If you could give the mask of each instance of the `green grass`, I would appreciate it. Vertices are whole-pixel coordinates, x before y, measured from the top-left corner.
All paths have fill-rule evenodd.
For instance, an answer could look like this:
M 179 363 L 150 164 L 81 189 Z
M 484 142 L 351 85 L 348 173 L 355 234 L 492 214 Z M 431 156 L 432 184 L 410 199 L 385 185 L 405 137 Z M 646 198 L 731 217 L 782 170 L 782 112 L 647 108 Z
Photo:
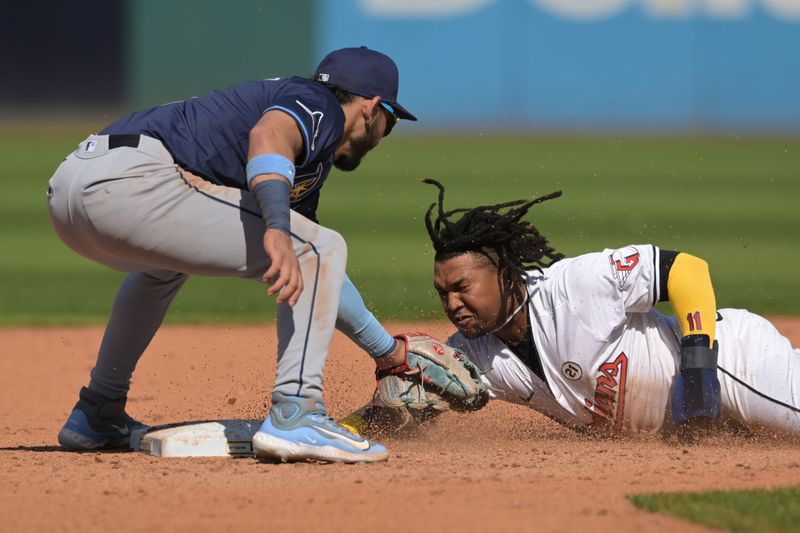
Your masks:
M 432 259 L 423 221 L 424 210 L 435 199 L 434 188 L 418 183 L 422 177 L 436 177 L 448 187 L 446 203 L 452 207 L 499 202 L 563 189 L 565 197 L 533 208 L 532 218 L 560 251 L 570 255 L 633 243 L 655 243 L 663 247 L 688 251 L 709 260 L 720 307 L 746 307 L 761 313 L 800 314 L 800 251 L 796 229 L 800 227 L 800 138 L 571 138 L 472 136 L 456 137 L 390 137 L 353 173 L 332 172 L 323 190 L 319 216 L 322 223 L 343 233 L 349 244 L 349 274 L 380 319 L 430 318 L 439 316 L 438 303 L 431 288 Z M 59 162 L 84 136 L 84 129 L 0 133 L 0 255 L 0 324 L 93 323 L 105 320 L 121 275 L 87 261 L 67 249 L 52 231 L 46 211 L 45 184 Z M 193 278 L 182 290 L 167 320 L 183 322 L 215 322 L 260 321 L 272 315 L 273 306 L 257 284 L 247 281 Z
M 732 492 L 720 491 L 701 493 L 681 493 L 637 495 L 629 497 L 633 504 L 648 511 L 668 514 L 707 526 L 737 533 L 772 533 L 800 531 L 800 487 L 766 491 L 760 490 L 736 491 Z

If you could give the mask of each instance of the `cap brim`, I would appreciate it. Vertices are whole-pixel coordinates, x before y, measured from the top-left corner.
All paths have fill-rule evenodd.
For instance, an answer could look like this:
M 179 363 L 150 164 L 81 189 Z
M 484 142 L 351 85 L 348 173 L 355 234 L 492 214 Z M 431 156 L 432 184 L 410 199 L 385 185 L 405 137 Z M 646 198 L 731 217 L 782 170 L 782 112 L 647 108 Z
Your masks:
M 413 121 L 417 121 L 417 118 L 412 114 L 406 110 L 406 109 L 396 102 L 391 102 L 387 101 L 388 104 L 392 106 L 392 108 L 396 111 L 398 118 Z

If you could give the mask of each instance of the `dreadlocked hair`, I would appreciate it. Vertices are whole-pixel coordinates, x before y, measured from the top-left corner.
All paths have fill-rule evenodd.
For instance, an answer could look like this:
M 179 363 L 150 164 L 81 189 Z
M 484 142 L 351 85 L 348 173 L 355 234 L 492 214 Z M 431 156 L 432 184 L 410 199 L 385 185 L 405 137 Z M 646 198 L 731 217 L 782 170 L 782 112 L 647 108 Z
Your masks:
M 445 188 L 441 183 L 432 179 L 422 179 L 424 183 L 435 185 L 439 190 L 437 203 L 430 204 L 425 217 L 426 227 L 434 248 L 436 262 L 466 253 L 478 253 L 487 257 L 498 269 L 510 275 L 509 279 L 518 278 L 527 270 L 545 268 L 565 257 L 550 246 L 547 240 L 531 222 L 522 220 L 531 206 L 562 196 L 560 191 L 529 200 L 520 200 L 493 205 L 454 209 L 446 212 L 443 205 Z M 438 213 L 432 221 L 433 210 L 438 205 Z M 453 215 L 464 213 L 455 221 L 451 220 Z

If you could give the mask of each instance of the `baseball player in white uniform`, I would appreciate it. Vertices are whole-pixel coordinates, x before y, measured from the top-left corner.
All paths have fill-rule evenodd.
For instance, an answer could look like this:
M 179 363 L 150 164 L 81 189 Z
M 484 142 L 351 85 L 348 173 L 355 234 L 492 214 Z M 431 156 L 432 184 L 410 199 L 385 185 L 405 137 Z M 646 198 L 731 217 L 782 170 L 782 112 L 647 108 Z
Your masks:
M 434 284 L 446 313 L 458 330 L 446 343 L 464 351 L 481 370 L 494 398 L 526 405 L 572 428 L 624 432 L 674 431 L 690 438 L 718 426 L 722 421 L 734 421 L 749 428 L 764 428 L 800 434 L 800 353 L 766 319 L 742 309 L 717 309 L 707 263 L 689 254 L 663 250 L 651 244 L 626 246 L 566 259 L 555 251 L 531 223 L 521 220 L 531 205 L 561 195 L 557 193 L 533 200 L 445 211 L 443 205 L 444 187 L 432 180 L 426 180 L 440 188 L 438 212 L 434 217 L 432 204 L 425 220 L 436 252 Z M 676 317 L 663 316 L 653 308 L 659 301 L 669 301 Z

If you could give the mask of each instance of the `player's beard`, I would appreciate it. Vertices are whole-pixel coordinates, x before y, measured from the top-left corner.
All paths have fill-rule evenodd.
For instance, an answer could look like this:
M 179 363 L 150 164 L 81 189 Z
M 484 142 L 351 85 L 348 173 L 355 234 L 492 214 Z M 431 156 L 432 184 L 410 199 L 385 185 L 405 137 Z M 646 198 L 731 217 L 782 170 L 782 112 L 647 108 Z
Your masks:
M 508 315 L 503 313 L 503 309 L 499 309 L 496 313 L 488 313 L 485 311 L 481 312 L 473 309 L 470 316 L 466 322 L 460 322 L 451 317 L 450 318 L 461 334 L 468 339 L 473 339 L 481 337 L 493 332 L 501 325 Z
M 334 165 L 337 169 L 344 171 L 352 171 L 356 169 L 368 152 L 376 146 L 380 140 L 380 135 L 376 139 L 375 128 L 367 125 L 364 135 L 358 138 L 353 138 L 350 142 L 350 153 L 341 155 L 335 158 Z
M 498 314 L 486 317 L 474 313 L 468 323 L 462 324 L 454 323 L 461 334 L 468 339 L 473 339 L 485 336 L 498 330 L 504 325 L 505 320 L 509 317 L 508 313 L 499 312 Z
M 477 338 L 500 331 L 512 321 L 516 315 L 523 311 L 528 302 L 527 294 L 521 286 L 504 288 L 500 281 L 501 301 L 500 307 L 496 313 L 492 313 L 487 316 L 483 313 L 473 312 L 472 317 L 469 323 L 460 325 L 450 317 L 463 336 L 469 339 Z
M 473 339 L 481 337 L 487 334 L 491 331 L 491 325 L 484 322 L 474 316 L 470 324 L 458 324 L 454 323 L 461 334 L 468 339 Z

